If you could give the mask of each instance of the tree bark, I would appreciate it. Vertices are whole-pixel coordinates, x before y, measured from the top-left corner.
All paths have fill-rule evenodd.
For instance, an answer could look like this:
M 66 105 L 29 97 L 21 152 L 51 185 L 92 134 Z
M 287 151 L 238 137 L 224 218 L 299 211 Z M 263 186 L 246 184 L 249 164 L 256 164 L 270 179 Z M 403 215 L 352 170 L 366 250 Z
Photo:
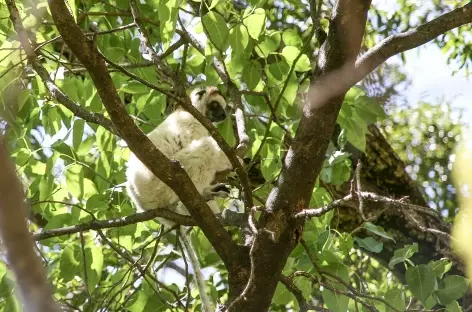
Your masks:
M 284 265 L 291 252 L 298 243 L 302 230 L 302 224 L 295 222 L 290 218 L 295 212 L 304 208 L 309 203 L 314 185 L 323 165 L 326 150 L 328 146 L 344 96 L 348 88 L 330 97 L 323 102 L 309 101 L 304 106 L 300 124 L 292 144 L 285 159 L 281 174 L 276 185 L 270 194 L 266 204 L 266 210 L 261 217 L 260 228 L 257 233 L 250 251 L 251 267 L 251 275 L 243 296 L 237 297 L 229 307 L 229 311 L 259 312 L 268 310 Z M 364 32 L 370 1 L 362 0 L 340 0 L 334 8 L 327 39 L 321 49 L 319 60 L 320 73 L 324 74 L 348 64 L 353 67 L 359 51 Z

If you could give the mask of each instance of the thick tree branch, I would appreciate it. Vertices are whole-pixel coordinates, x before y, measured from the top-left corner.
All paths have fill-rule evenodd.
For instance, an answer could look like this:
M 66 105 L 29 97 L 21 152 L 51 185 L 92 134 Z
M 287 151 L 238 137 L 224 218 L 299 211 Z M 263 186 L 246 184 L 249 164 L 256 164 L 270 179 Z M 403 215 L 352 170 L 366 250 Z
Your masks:
M 325 153 L 329 143 L 343 98 L 343 93 L 315 108 L 305 104 L 300 124 L 293 142 L 286 156 L 283 167 L 276 186 L 271 192 L 266 203 L 266 210 L 263 214 L 261 225 L 265 230 L 274 233 L 275 240 L 271 240 L 268 235 L 256 235 L 256 247 L 254 260 L 255 272 L 253 291 L 250 296 L 246 296 L 246 300 L 241 300 L 229 311 L 266 311 L 270 305 L 271 300 L 279 279 L 280 273 L 290 253 L 296 245 L 301 223 L 293 220 L 290 216 L 304 208 L 310 200 L 314 184 L 323 164 Z M 349 62 L 354 63 L 355 59 L 359 52 L 367 17 L 367 12 L 370 6 L 370 0 L 339 0 L 333 11 L 328 37 L 320 52 L 319 69 L 324 73 L 337 69 Z
M 392 56 L 420 46 L 453 29 L 472 22 L 472 2 L 469 2 L 468 4 L 444 14 L 436 18 L 431 21 L 417 27 L 406 32 L 390 36 L 379 43 L 362 55 L 356 62 L 356 68 L 361 71 L 362 78 L 364 77 L 385 61 Z
M 32 48 L 26 32 L 22 24 L 16 5 L 12 1 L 8 1 L 7 4 L 10 11 L 10 18 L 18 35 L 19 41 L 27 56 L 29 62 L 37 73 L 50 93 L 57 101 L 68 109 L 76 116 L 88 122 L 94 123 L 102 126 L 106 129 L 116 134 L 117 134 L 117 130 L 111 121 L 101 114 L 96 113 L 92 113 L 72 101 L 54 82 L 47 71 L 39 61 L 35 52 Z
M 328 73 L 313 86 L 309 93 L 312 107 L 317 107 L 321 105 L 331 98 L 344 93 L 355 84 L 360 81 L 380 65 L 391 57 L 395 55 L 417 47 L 433 40 L 440 35 L 458 27 L 472 22 L 472 2 L 436 18 L 431 21 L 403 33 L 393 35 L 383 40 L 357 59 L 355 63 L 348 62 L 340 68 Z
M 105 62 L 98 52 L 93 43 L 84 36 L 81 30 L 74 22 L 64 1 L 54 0 L 48 0 L 49 6 L 54 22 L 64 41 L 88 70 L 105 107 L 109 114 L 112 121 L 131 150 L 150 170 L 157 177 L 172 189 L 183 203 L 229 269 L 233 268 L 238 263 L 234 263 L 238 248 L 222 225 L 218 221 L 178 161 L 172 161 L 159 151 L 134 123 L 132 118 L 127 113 L 124 105 L 120 99 L 107 69 Z
M 24 306 L 26 312 L 55 312 L 61 311 L 53 299 L 51 288 L 47 281 L 47 277 L 46 272 L 40 259 L 35 252 L 34 242 L 28 230 L 26 220 L 26 211 L 28 210 L 24 198 L 23 187 L 18 177 L 14 166 L 9 159 L 2 137 L 0 137 L 0 233 L 3 248 L 6 250 L 8 263 L 14 272 L 20 293 Z M 7 1 L 10 9 L 15 5 L 10 1 Z

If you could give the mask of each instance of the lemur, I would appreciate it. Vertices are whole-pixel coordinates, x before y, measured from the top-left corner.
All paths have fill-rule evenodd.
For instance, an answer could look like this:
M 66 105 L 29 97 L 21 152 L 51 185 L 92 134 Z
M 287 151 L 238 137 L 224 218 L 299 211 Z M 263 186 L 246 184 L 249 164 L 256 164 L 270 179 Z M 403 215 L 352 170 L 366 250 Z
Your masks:
M 179 108 L 168 116 L 162 123 L 148 134 L 149 138 L 158 149 L 169 158 L 178 160 L 187 173 L 197 189 L 201 194 L 210 188 L 216 173 L 233 168 L 231 163 L 204 126 L 188 112 L 183 109 Z M 133 153 L 129 159 L 126 173 L 128 194 L 139 210 L 146 210 L 164 208 L 168 208 L 182 214 L 189 214 L 174 192 L 151 172 Z M 219 123 L 227 118 L 226 110 L 227 104 L 217 87 L 208 87 L 202 90 L 197 90 L 191 93 L 192 105 L 213 123 Z M 215 311 L 207 294 L 204 279 L 200 271 L 200 264 L 190 241 L 186 235 L 180 235 L 180 239 L 188 255 L 193 267 L 202 304 L 202 311 L 206 312 Z M 210 205 L 213 212 L 218 213 L 219 209 L 214 201 Z M 166 225 L 174 225 L 169 220 L 159 220 Z

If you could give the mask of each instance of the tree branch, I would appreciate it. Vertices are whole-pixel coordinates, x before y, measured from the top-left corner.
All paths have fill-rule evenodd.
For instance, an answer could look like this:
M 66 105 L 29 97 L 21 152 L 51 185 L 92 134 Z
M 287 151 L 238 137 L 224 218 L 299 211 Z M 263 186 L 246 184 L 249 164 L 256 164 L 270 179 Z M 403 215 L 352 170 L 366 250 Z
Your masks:
M 340 94 L 344 94 L 347 90 L 365 77 L 376 68 L 392 56 L 420 46 L 428 42 L 433 40 L 440 35 L 455 28 L 472 22 L 472 3 L 469 3 L 464 6 L 442 15 L 424 24 L 403 33 L 393 35 L 383 40 L 358 58 L 355 63 L 347 63 L 339 69 L 330 72 L 319 79 L 309 92 L 309 98 L 312 98 L 311 107 L 318 107 L 331 98 Z
M 156 218 L 161 217 L 182 225 L 195 226 L 196 222 L 189 216 L 179 214 L 167 209 L 153 209 L 155 210 L 150 210 L 140 213 L 118 218 L 105 220 L 93 220 L 72 226 L 48 230 L 33 235 L 35 240 L 42 240 L 54 237 L 73 234 L 90 230 L 96 230 L 120 227 L 128 225 L 151 220 Z
M 436 18 L 431 21 L 417 27 L 406 32 L 390 36 L 379 43 L 362 55 L 356 62 L 356 68 L 361 71 L 361 75 L 364 77 L 385 61 L 392 56 L 420 46 L 453 29 L 472 22 L 472 1 L 462 7 L 455 9 Z
M 320 208 L 308 209 L 306 209 L 302 211 L 295 214 L 294 218 L 297 219 L 306 220 L 313 217 L 319 217 L 332 210 L 340 207 L 351 201 L 353 199 L 352 195 L 348 195 L 344 197 L 344 198 L 336 200 L 325 206 Z
M 23 305 L 26 312 L 56 312 L 60 311 L 59 307 L 53 299 L 51 287 L 47 281 L 47 275 L 41 260 L 35 252 L 34 242 L 28 230 L 26 221 L 28 208 L 24 196 L 24 192 L 22 184 L 17 175 L 14 164 L 10 161 L 9 156 L 1 134 L 0 137 L 0 234 L 2 245 L 2 249 L 6 249 L 7 262 L 15 274 L 16 280 Z M 6 1 L 10 14 L 11 18 L 14 22 L 18 16 L 18 12 L 13 0 Z
M 54 237 L 73 234 L 90 230 L 95 230 L 122 227 L 128 225 L 151 220 L 159 217 L 169 220 L 177 224 L 188 226 L 196 226 L 197 224 L 191 216 L 179 214 L 167 209 L 161 208 L 163 209 L 156 209 L 134 214 L 127 216 L 118 218 L 103 220 L 93 220 L 72 226 L 48 230 L 33 235 L 35 240 L 42 240 Z M 225 210 L 222 214 L 217 216 L 219 221 L 225 226 L 240 226 L 243 222 L 243 214 Z
M 256 275 L 254 281 L 253 292 L 243 300 L 239 301 L 230 311 L 266 311 L 269 307 L 282 270 L 287 258 L 298 242 L 301 221 L 293 220 L 292 215 L 298 211 L 302 210 L 310 200 L 315 182 L 321 169 L 342 101 L 343 95 L 312 109 L 309 105 L 305 105 L 297 133 L 287 154 L 277 184 L 272 190 L 266 202 L 266 210 L 260 220 L 260 225 L 263 229 L 274 233 L 275 238 L 274 242 L 266 235 L 257 235 L 255 240 L 254 263 Z M 370 0 L 339 0 L 333 12 L 328 36 L 320 52 L 319 63 L 320 70 L 325 73 L 340 67 L 347 62 L 353 63 L 359 52 L 367 18 L 367 14 L 370 4 Z
M 238 248 L 222 225 L 218 221 L 191 180 L 186 172 L 180 165 L 178 161 L 168 159 L 163 153 L 159 151 L 134 123 L 132 118 L 128 114 L 124 105 L 121 101 L 103 59 L 92 42 L 85 37 L 75 22 L 63 0 L 48 0 L 49 7 L 56 26 L 64 41 L 87 69 L 97 89 L 99 95 L 113 122 L 121 136 L 126 142 L 131 150 L 150 171 L 174 191 L 212 244 L 218 254 L 229 269 L 237 265 L 236 256 Z
M 83 34 L 91 37 L 99 35 L 108 34 L 125 30 L 130 28 L 135 27 L 135 23 L 131 23 L 126 25 L 125 25 L 115 28 L 103 31 L 91 32 Z M 51 43 L 58 41 L 59 41 L 63 38 L 61 36 L 57 36 L 53 38 L 42 42 L 37 45 L 34 50 L 36 52 L 45 46 Z
M 161 60 L 154 49 L 151 43 L 147 32 L 145 28 L 142 24 L 140 20 L 140 16 L 136 0 L 129 0 L 131 11 L 134 21 L 141 36 L 140 40 L 141 40 L 142 44 L 146 47 L 150 55 L 152 60 L 156 66 L 156 68 L 164 73 L 167 77 L 172 78 L 176 78 L 172 70 L 165 65 Z
M 284 275 L 281 275 L 280 280 L 280 281 L 287 289 L 289 291 L 294 295 L 298 303 L 300 308 L 300 312 L 307 312 L 311 310 L 316 311 L 329 312 L 330 310 L 322 307 L 318 307 L 313 305 L 308 304 L 306 300 L 303 295 L 302 291 L 295 285 L 292 279 Z

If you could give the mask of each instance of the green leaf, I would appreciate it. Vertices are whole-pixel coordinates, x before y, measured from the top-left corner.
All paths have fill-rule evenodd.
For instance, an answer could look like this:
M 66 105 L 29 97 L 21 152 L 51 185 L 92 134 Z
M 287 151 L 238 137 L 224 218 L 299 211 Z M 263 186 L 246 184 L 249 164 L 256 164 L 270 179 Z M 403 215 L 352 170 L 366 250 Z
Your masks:
M 101 278 L 102 269 L 103 265 L 103 254 L 101 246 L 100 246 L 93 243 L 85 248 L 85 257 L 87 273 L 88 283 L 88 288 L 89 292 L 93 292 L 93 291 L 97 285 Z
M 213 44 L 219 51 L 224 50 L 224 46 L 226 42 L 229 32 L 226 22 L 223 17 L 219 14 L 214 12 L 209 12 L 202 18 L 202 22 L 208 34 L 210 40 Z
M 283 41 L 287 47 L 288 46 L 301 47 L 303 44 L 302 40 L 298 34 L 297 30 L 293 29 L 289 29 L 284 31 L 282 37 Z
M 406 307 L 404 291 L 400 289 L 390 289 L 385 295 L 385 300 L 392 306 L 398 310 L 403 311 Z M 389 312 L 395 311 L 387 306 L 386 305 L 386 310 Z
M 304 298 L 310 298 L 312 290 L 312 283 L 310 280 L 306 279 L 302 279 L 298 278 L 300 279 L 295 279 L 294 283 L 302 292 Z
M 366 138 L 365 136 L 367 127 L 367 123 L 363 120 L 355 113 L 355 109 L 349 104 L 345 101 L 342 106 L 337 121 L 340 126 L 345 130 L 346 137 L 348 141 L 358 149 L 365 152 L 366 142 Z
M 84 191 L 84 197 L 87 198 L 88 198 L 98 193 L 98 191 L 93 181 L 87 178 L 85 178 L 83 179 Z
M 310 61 L 307 56 L 306 54 L 302 54 L 299 58 L 300 53 L 301 53 L 299 49 L 295 47 L 291 46 L 286 46 L 282 51 L 282 55 L 284 56 L 287 61 L 288 64 L 292 66 L 294 65 L 295 60 L 299 57 L 296 63 L 295 64 L 295 70 L 301 72 L 303 72 L 311 70 L 311 66 Z
M 277 146 L 266 143 L 262 148 L 261 153 L 262 158 L 261 165 L 261 171 L 266 181 L 270 181 L 276 178 L 280 172 L 282 165 L 279 155 L 280 151 L 280 145 Z
M 345 256 L 348 256 L 350 252 L 353 247 L 354 241 L 353 237 L 349 234 L 344 235 L 346 236 L 341 236 L 339 243 L 339 247 L 342 252 L 343 252 Z
M 365 114 L 369 113 L 374 115 L 374 116 L 379 118 L 372 118 L 373 120 L 372 122 L 380 121 L 386 117 L 386 114 L 384 109 L 379 103 L 376 99 L 369 97 L 365 95 L 361 95 L 356 98 L 355 104 L 356 108 L 364 112 L 365 112 Z
M 457 275 L 449 275 L 445 277 L 442 288 L 436 291 L 436 296 L 442 305 L 447 305 L 460 298 L 465 294 L 468 288 L 469 284 L 469 280 L 461 276 Z
M 75 164 L 74 164 L 67 168 L 66 173 L 66 181 L 67 189 L 72 195 L 78 199 L 82 199 L 84 192 L 84 178 L 83 167 L 79 165 Z
M 324 182 L 329 183 L 336 185 L 341 185 L 345 182 L 349 180 L 351 175 L 351 164 L 350 155 L 347 153 L 339 151 L 334 151 L 325 162 L 321 172 L 320 177 Z
M 355 237 L 354 239 L 360 247 L 364 248 L 369 251 L 376 253 L 380 253 L 383 249 L 383 243 L 378 241 L 371 237 L 369 237 L 362 239 Z
M 309 206 L 312 207 L 316 208 L 324 206 L 332 202 L 332 198 L 329 193 L 325 188 L 321 187 L 315 187 L 313 191 Z
M 391 236 L 389 236 L 381 226 L 377 226 L 373 224 L 370 222 L 366 222 L 363 227 L 367 230 L 375 234 L 384 238 L 389 239 L 395 241 Z
M 289 302 L 294 299 L 293 295 L 288 291 L 286 287 L 279 283 L 276 288 L 272 301 L 273 303 L 281 305 L 285 305 Z
M 239 24 L 235 26 L 229 31 L 229 42 L 232 49 L 233 53 L 237 55 L 241 55 L 244 54 L 245 50 L 247 47 L 249 43 L 249 37 L 247 29 L 244 25 L 240 24 Z
M 282 97 L 287 103 L 287 105 L 291 106 L 294 104 L 297 94 L 297 92 L 299 88 L 299 84 L 297 80 L 292 76 L 287 84 Z
M 395 251 L 394 254 L 389 263 L 389 268 L 392 268 L 397 264 L 405 261 L 414 255 L 414 253 L 418 252 L 418 245 L 419 244 L 415 243 L 411 245 L 407 245 Z
M 17 297 L 12 295 L 13 296 L 8 296 L 5 301 L 5 307 L 4 311 L 13 312 L 18 312 L 22 311 L 19 300 L 18 301 Z
M 84 120 L 80 119 L 78 119 L 74 121 L 73 128 L 73 145 L 74 149 L 78 149 L 79 145 L 82 143 L 82 139 L 84 131 L 84 127 L 85 123 Z
M 463 311 L 458 302 L 456 301 L 454 301 L 446 305 L 446 311 L 449 312 L 461 312 Z
M 406 280 L 409 288 L 413 295 L 422 302 L 425 303 L 428 298 L 432 293 L 435 287 L 436 283 L 436 278 L 433 271 L 429 266 L 425 265 L 419 265 L 417 266 L 409 267 L 406 272 Z
M 60 275 L 64 282 L 71 281 L 74 277 L 78 275 L 81 269 L 80 253 L 79 255 L 80 250 L 78 245 L 66 245 L 62 252 L 59 264 L 60 271 Z
M 149 296 L 146 292 L 142 291 L 136 291 L 131 295 L 131 299 L 127 302 L 126 307 L 126 309 L 132 312 L 142 312 L 148 300 Z
M 332 291 L 327 289 L 323 289 L 322 292 L 322 297 L 326 305 L 330 311 L 337 312 L 346 312 L 349 304 L 349 297 L 333 292 Z
M 444 274 L 448 272 L 451 268 L 452 266 L 452 262 L 446 259 L 442 259 L 437 261 L 432 261 L 428 263 L 428 267 L 429 266 L 432 268 L 435 273 L 436 277 L 441 278 L 442 278 Z
M 331 273 L 331 274 L 336 276 L 341 279 L 348 284 L 349 280 L 349 268 L 345 265 L 342 263 L 335 262 L 337 263 L 332 262 L 327 265 L 322 267 L 322 271 L 325 272 Z
M 6 266 L 4 262 L 0 262 L 0 281 L 1 281 L 7 272 L 7 270 Z
M 161 38 L 164 44 L 164 49 L 167 49 L 173 36 L 175 32 L 175 28 L 178 14 L 179 3 L 175 0 L 159 0 L 159 7 L 158 12 L 160 24 L 159 30 L 160 29 Z
M 432 309 L 437 303 L 437 301 L 433 295 L 430 295 L 424 304 L 425 309 L 428 310 Z
M 96 139 L 98 148 L 103 152 L 109 151 L 113 151 L 115 149 L 116 143 L 116 139 L 114 135 L 107 130 L 106 130 L 102 127 L 98 127 L 96 133 Z
M 222 122 L 218 123 L 216 126 L 219 131 L 225 140 L 228 144 L 228 145 L 233 146 L 236 144 L 236 140 L 233 129 L 233 122 L 231 118 L 228 118 Z
M 247 88 L 251 90 L 255 89 L 261 80 L 262 79 L 261 74 L 261 68 L 259 64 L 257 63 L 252 63 L 251 66 L 247 66 L 243 69 L 242 74 L 242 78 L 247 85 Z
M 19 92 L 17 100 L 18 111 L 22 110 L 21 109 L 24 105 L 30 98 L 32 94 L 31 95 L 31 90 L 26 89 Z
M 100 194 L 96 194 L 88 198 L 86 205 L 86 210 L 92 213 L 97 212 L 95 211 L 106 210 L 108 207 L 108 202 L 107 198 Z
M 264 40 L 257 45 L 256 49 L 255 49 L 257 54 L 262 57 L 267 58 L 270 54 L 274 52 L 278 49 L 280 45 L 281 37 L 280 33 L 276 31 L 272 31 L 271 33 L 264 36 Z
M 149 91 L 148 87 L 139 82 L 134 81 L 130 81 L 123 84 L 122 85 L 119 90 L 121 92 L 125 92 L 131 94 L 147 94 L 150 92 Z
M 285 79 L 287 76 L 290 69 L 290 67 L 287 62 L 285 60 L 270 64 L 265 67 L 266 74 L 268 75 L 269 83 L 269 85 L 279 85 L 281 81 Z
M 42 176 L 41 175 L 40 183 L 39 187 L 40 201 L 44 201 L 49 199 L 50 196 L 53 189 L 53 184 L 54 176 L 50 174 L 49 173 Z
M 246 27 L 247 27 L 249 34 L 253 39 L 258 40 L 259 36 L 265 28 L 267 26 L 265 25 L 266 19 L 265 10 L 261 8 L 256 8 L 252 14 L 244 18 L 243 22 Z

